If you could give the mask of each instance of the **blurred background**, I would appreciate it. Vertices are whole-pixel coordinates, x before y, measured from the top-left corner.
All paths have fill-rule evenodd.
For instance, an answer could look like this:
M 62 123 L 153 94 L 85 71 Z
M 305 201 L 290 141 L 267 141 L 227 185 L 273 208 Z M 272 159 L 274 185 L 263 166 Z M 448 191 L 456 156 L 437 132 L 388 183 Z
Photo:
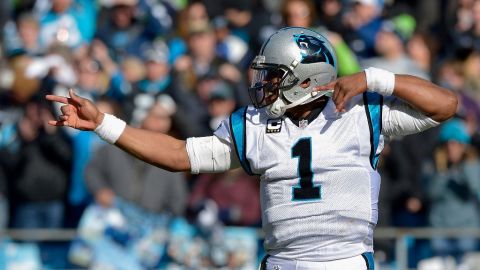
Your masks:
M 238 170 L 216 175 L 204 174 L 171 173 L 141 162 L 98 139 L 94 134 L 49 126 L 45 122 L 57 116 L 58 108 L 44 100 L 44 94 L 67 95 L 68 88 L 74 88 L 78 95 L 91 99 L 105 112 L 113 113 L 135 126 L 181 138 L 210 135 L 222 120 L 237 108 L 248 104 L 249 64 L 265 39 L 282 26 L 300 26 L 314 29 L 328 37 L 337 52 L 340 77 L 370 66 L 380 67 L 396 73 L 411 74 L 430 80 L 457 93 L 460 103 L 455 118 L 438 127 L 416 135 L 392 138 L 385 147 L 379 166 L 382 177 L 379 224 L 375 237 L 375 257 L 377 269 L 479 269 L 480 207 L 480 164 L 478 154 L 480 143 L 480 0 L 220 0 L 0 0 L 0 269 L 255 269 L 263 255 L 259 199 L 259 180 Z

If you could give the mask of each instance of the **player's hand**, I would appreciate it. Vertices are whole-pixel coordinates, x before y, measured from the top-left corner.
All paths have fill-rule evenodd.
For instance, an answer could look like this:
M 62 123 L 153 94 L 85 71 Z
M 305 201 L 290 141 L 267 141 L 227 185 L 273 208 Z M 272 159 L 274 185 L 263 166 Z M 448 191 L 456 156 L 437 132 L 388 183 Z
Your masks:
M 345 112 L 345 106 L 349 100 L 353 97 L 366 91 L 367 90 L 367 86 L 365 74 L 363 71 L 347 76 L 339 78 L 325 85 L 317 87 L 316 88 L 317 91 L 334 90 L 332 98 L 336 106 L 336 110 L 339 112 Z
M 86 99 L 77 96 L 71 88 L 69 91 L 70 98 L 60 96 L 52 95 L 47 95 L 46 98 L 48 100 L 65 104 L 61 108 L 62 115 L 58 116 L 58 120 L 51 120 L 47 123 L 54 126 L 66 126 L 81 130 L 94 130 L 103 120 L 103 113 L 100 112 L 92 102 Z

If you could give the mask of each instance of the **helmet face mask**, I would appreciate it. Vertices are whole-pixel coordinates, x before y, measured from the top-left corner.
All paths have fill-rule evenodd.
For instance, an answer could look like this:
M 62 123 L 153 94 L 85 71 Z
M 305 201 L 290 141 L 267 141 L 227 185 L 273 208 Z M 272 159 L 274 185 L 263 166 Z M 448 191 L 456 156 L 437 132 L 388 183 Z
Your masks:
M 253 104 L 257 108 L 261 108 L 272 104 L 279 96 L 281 90 L 292 88 L 297 82 L 297 78 L 292 79 L 293 73 L 286 66 L 265 64 L 259 64 L 254 62 L 251 67 L 253 71 L 253 77 L 251 85 L 249 89 L 249 94 Z
M 252 63 L 253 77 L 249 92 L 253 105 L 257 108 L 267 107 L 265 111 L 273 117 L 280 117 L 287 109 L 310 102 L 332 91 L 313 92 L 316 86 L 324 85 L 335 79 L 337 75 L 335 51 L 327 39 L 314 31 L 298 27 L 290 27 L 281 29 L 272 35 L 264 44 Z M 311 82 L 306 86 L 301 84 L 306 81 Z

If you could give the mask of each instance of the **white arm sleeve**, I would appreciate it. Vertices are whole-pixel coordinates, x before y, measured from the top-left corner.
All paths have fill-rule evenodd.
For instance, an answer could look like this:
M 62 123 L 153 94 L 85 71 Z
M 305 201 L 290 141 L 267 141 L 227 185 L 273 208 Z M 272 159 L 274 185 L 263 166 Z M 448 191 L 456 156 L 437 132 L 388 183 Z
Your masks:
M 420 132 L 432 127 L 436 126 L 440 123 L 426 116 L 403 101 L 394 97 L 385 97 L 384 102 L 382 116 L 382 133 L 387 136 L 401 136 Z
M 221 140 L 216 136 L 208 136 L 210 137 L 188 138 L 187 140 L 186 147 L 191 166 L 191 173 L 195 174 L 207 172 L 222 172 L 241 166 L 236 155 L 229 144 Z

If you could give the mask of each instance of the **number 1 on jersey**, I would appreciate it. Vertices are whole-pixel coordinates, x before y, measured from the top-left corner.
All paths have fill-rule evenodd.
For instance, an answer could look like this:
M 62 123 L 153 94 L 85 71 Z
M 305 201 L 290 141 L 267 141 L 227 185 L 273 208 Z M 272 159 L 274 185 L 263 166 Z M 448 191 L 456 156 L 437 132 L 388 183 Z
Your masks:
M 298 158 L 298 173 L 300 178 L 299 185 L 293 187 L 292 194 L 292 200 L 304 200 L 321 199 L 320 186 L 313 186 L 313 174 L 311 166 L 312 162 L 312 155 L 311 138 L 301 138 L 292 148 L 292 158 Z

